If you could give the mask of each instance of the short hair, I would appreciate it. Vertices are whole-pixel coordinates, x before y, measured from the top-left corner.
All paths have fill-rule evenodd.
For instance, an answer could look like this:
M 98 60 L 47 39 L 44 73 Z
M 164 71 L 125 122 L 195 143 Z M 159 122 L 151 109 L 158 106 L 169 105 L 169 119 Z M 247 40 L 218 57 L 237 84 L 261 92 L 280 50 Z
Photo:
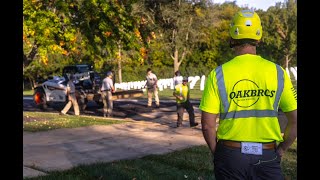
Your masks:
M 106 76 L 113 76 L 113 75 L 112 71 L 108 71 L 106 74 Z
M 188 82 L 188 77 L 186 76 L 184 76 L 182 81 L 184 82 Z
M 180 71 L 178 69 L 175 73 L 176 76 L 179 76 L 180 75 Z
M 152 71 L 152 70 L 153 69 L 149 68 L 148 67 L 147 72 Z
M 230 47 L 232 48 L 237 46 L 241 46 L 247 44 L 254 46 L 256 46 L 260 43 L 259 42 L 258 40 L 250 39 L 235 39 L 231 38 L 230 41 Z

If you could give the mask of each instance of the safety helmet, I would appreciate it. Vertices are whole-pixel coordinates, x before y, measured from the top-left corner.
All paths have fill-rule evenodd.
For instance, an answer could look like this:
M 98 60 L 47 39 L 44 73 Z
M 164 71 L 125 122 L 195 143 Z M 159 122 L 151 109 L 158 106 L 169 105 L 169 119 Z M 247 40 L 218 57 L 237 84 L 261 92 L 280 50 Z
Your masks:
M 113 75 L 112 71 L 108 71 L 106 75 L 109 76 L 113 76 Z
M 230 31 L 229 29 L 230 36 L 234 39 L 249 39 L 260 40 L 262 36 L 262 28 L 260 19 L 257 13 L 252 10 L 242 10 L 237 13 L 232 20 L 230 26 Z

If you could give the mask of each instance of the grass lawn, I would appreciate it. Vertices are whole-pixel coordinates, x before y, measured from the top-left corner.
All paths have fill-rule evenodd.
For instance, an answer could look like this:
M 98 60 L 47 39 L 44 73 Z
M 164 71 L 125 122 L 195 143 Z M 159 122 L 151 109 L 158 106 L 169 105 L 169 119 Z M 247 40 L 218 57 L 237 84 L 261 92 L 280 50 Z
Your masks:
M 23 93 L 24 97 L 26 95 L 31 95 L 32 96 L 34 92 L 33 90 L 27 90 L 23 91 Z
M 74 180 L 107 180 L 111 179 L 128 180 L 160 180 L 165 179 L 174 180 L 179 179 L 202 180 L 214 180 L 213 173 L 213 165 L 211 161 L 210 153 L 208 147 L 204 145 L 205 146 L 198 146 L 162 155 L 151 155 L 139 159 L 115 161 L 108 163 L 100 163 L 89 165 L 83 165 L 64 171 L 59 171 L 45 172 L 49 175 L 32 178 L 25 178 L 25 180 L 63 180 L 67 179 Z M 60 128 L 68 128 L 86 126 L 97 124 L 104 125 L 122 123 L 126 121 L 113 120 L 96 117 L 58 116 L 58 114 L 37 112 L 24 112 L 23 115 L 27 120 L 23 122 L 25 131 L 41 131 Z M 282 159 L 281 165 L 284 173 L 287 178 L 293 180 L 297 180 L 297 142 L 295 141 L 293 145 L 287 151 Z M 162 99 L 175 99 L 172 95 L 173 89 L 165 89 L 159 92 L 160 103 Z M 195 99 L 200 100 L 203 92 L 199 90 L 199 87 L 195 86 L 190 95 L 191 99 Z M 140 98 L 147 99 L 147 92 Z
M 160 102 L 161 104 L 161 99 L 170 100 L 175 100 L 175 97 L 173 95 L 173 89 L 167 88 L 168 89 L 163 89 L 163 91 L 159 91 L 158 89 L 159 100 L 160 98 Z M 201 100 L 202 94 L 204 92 L 200 90 L 200 88 L 195 86 L 195 88 L 193 89 L 191 89 L 190 94 L 190 99 L 193 100 Z M 144 91 L 144 95 L 141 97 L 138 98 L 140 99 L 145 99 L 149 98 L 147 96 L 147 91 Z M 154 96 L 153 97 L 154 99 Z
M 71 115 L 60 116 L 58 113 L 33 112 L 28 112 L 24 111 L 23 114 L 23 130 L 26 131 L 34 132 L 39 131 L 45 131 L 54 129 L 65 128 L 73 128 L 86 126 L 97 125 L 108 125 L 128 122 L 130 121 L 122 120 L 116 120 L 99 117 L 79 116 L 79 117 Z
M 213 164 L 212 164 L 209 150 L 207 146 L 202 145 L 162 155 L 151 155 L 143 158 L 131 160 L 124 160 L 107 163 L 100 163 L 89 165 L 83 165 L 64 171 L 46 172 L 50 175 L 33 178 L 27 178 L 31 180 L 63 180 L 67 179 L 78 180 L 105 180 L 109 179 L 126 180 L 152 180 L 173 179 L 210 180 L 215 180 L 212 176 L 213 172 Z M 293 146 L 287 151 L 282 160 L 282 167 L 285 175 L 292 180 L 297 179 L 297 161 L 296 141 Z

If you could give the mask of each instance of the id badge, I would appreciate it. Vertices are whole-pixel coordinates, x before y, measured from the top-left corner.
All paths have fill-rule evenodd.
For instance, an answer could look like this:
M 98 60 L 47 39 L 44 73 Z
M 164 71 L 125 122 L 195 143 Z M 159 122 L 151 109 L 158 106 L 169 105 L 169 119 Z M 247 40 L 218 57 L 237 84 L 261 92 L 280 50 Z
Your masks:
M 262 143 L 257 143 L 245 142 L 241 142 L 241 152 L 245 154 L 251 154 L 258 155 L 262 155 Z

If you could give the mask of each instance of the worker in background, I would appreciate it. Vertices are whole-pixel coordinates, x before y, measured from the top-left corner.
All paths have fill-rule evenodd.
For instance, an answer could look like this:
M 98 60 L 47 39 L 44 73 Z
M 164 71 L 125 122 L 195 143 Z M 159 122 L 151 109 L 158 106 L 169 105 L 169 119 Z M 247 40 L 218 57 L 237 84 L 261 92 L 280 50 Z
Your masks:
M 190 102 L 190 88 L 188 82 L 188 77 L 183 77 L 182 84 L 180 84 L 176 85 L 174 90 L 173 95 L 174 96 L 176 97 L 177 109 L 177 113 L 178 117 L 177 122 L 177 127 L 178 127 L 182 126 L 183 116 L 185 108 L 189 115 L 189 121 L 190 127 L 193 127 L 198 125 L 199 124 L 195 122 L 195 118 L 193 105 Z
M 282 157 L 295 140 L 297 136 L 297 107 L 296 92 L 289 77 L 284 69 L 280 66 L 256 54 L 256 48 L 262 36 L 263 31 L 259 17 L 257 13 L 251 10 L 242 10 L 235 14 L 231 22 L 230 31 L 230 47 L 234 49 L 235 57 L 229 61 L 219 66 L 212 70 L 207 79 L 200 104 L 202 115 L 201 119 L 203 136 L 212 154 L 214 166 L 214 172 L 216 180 L 227 179 L 262 179 L 283 180 L 284 178 L 280 165 Z M 282 137 L 280 126 L 278 120 L 278 108 L 282 109 L 288 120 L 288 124 Z M 217 129 L 216 121 L 219 117 L 219 125 Z
M 113 73 L 110 71 L 109 70 L 106 74 L 106 76 L 103 80 L 101 86 L 101 94 L 104 106 L 103 111 L 103 117 L 111 117 L 113 116 L 112 111 L 113 113 L 113 104 L 112 93 L 116 92 L 113 84 L 112 76 L 113 78 Z
M 147 87 L 148 101 L 147 107 L 150 108 L 152 107 L 152 96 L 154 95 L 156 106 L 158 108 L 160 107 L 160 103 L 158 95 L 158 91 L 157 82 L 158 81 L 157 76 L 153 73 L 152 72 L 151 68 L 149 68 L 147 69 L 146 82 L 145 87 Z
M 73 105 L 75 115 L 79 116 L 77 115 L 81 114 L 79 112 L 79 106 L 77 102 L 77 100 L 75 94 L 75 86 L 73 82 L 75 79 L 73 75 L 71 74 L 68 79 L 69 79 L 67 83 L 66 93 L 68 97 L 68 102 L 60 113 L 60 115 L 64 115 L 68 112 L 72 105 Z
M 173 88 L 174 87 L 179 84 L 183 84 L 182 83 L 183 76 L 182 78 L 180 71 L 178 70 L 174 73 L 175 75 L 173 78 L 173 86 L 174 84 Z

